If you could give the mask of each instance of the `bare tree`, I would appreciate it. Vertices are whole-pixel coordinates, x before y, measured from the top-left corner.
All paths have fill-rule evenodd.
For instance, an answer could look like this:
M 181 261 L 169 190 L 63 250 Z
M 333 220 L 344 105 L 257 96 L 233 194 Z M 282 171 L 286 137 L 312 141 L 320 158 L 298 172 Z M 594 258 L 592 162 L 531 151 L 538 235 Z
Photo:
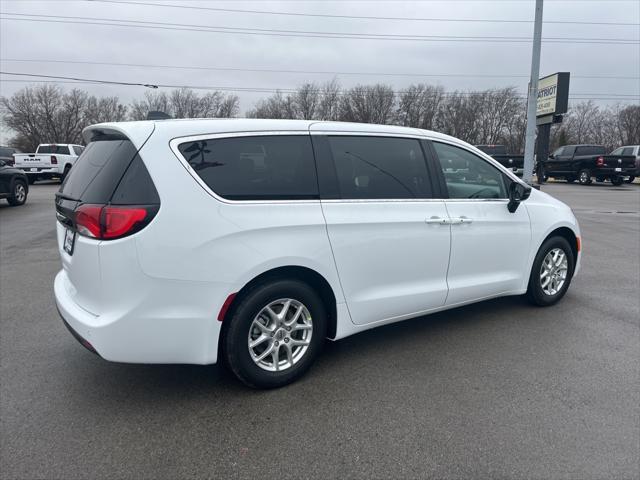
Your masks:
M 298 114 L 300 119 L 317 119 L 317 114 L 320 101 L 320 89 L 315 83 L 306 83 L 299 87 L 297 91 L 294 95 L 294 100 Z
M 330 81 L 325 83 L 321 88 L 320 95 L 320 99 L 318 107 L 318 119 L 323 120 L 334 121 L 339 120 L 340 110 L 340 94 L 341 88 L 340 84 L 336 78 L 335 78 Z
M 92 96 L 87 99 L 87 103 L 84 114 L 83 123 L 88 125 L 106 122 L 121 121 L 126 120 L 127 114 L 127 107 L 119 102 L 118 97 L 108 97 L 100 98 Z
M 439 113 L 444 96 L 444 89 L 440 86 L 434 86 L 422 84 L 411 85 L 399 94 L 397 114 L 398 121 L 401 125 L 432 130 L 434 127 L 435 119 Z
M 636 145 L 640 144 L 640 105 L 631 105 L 621 109 L 618 109 L 616 127 L 619 143 L 625 145 Z
M 495 144 L 503 140 L 508 125 L 513 117 L 524 111 L 525 107 L 524 103 L 518 96 L 515 87 L 509 87 L 503 89 L 487 90 L 476 96 L 479 106 L 477 111 L 478 133 L 478 141 L 483 144 Z
M 369 85 L 359 85 L 352 88 L 343 95 L 340 105 L 341 115 L 342 120 L 350 122 L 355 122 L 385 124 L 391 123 L 394 117 L 395 94 L 391 86 L 381 84 Z
M 489 143 L 504 143 L 510 152 L 522 153 L 526 121 L 524 102 L 513 87 L 481 91 L 445 93 L 442 87 L 423 84 L 411 85 L 397 95 L 390 86 L 382 84 L 356 86 L 343 92 L 336 78 L 324 84 L 305 83 L 294 92 L 285 95 L 280 91 L 259 101 L 247 115 L 255 118 L 340 120 L 344 121 L 387 124 L 398 123 L 407 126 L 436 130 L 462 139 L 472 144 Z M 170 92 L 147 91 L 143 98 L 134 101 L 127 107 L 116 97 L 96 97 L 76 88 L 67 92 L 55 84 L 24 88 L 10 97 L 0 97 L 0 114 L 5 125 L 15 133 L 8 143 L 25 151 L 33 150 L 40 143 L 80 143 L 82 129 L 90 124 L 113 121 L 146 119 L 149 111 L 159 110 L 178 118 L 209 117 L 223 118 L 237 116 L 239 109 L 238 96 L 215 91 L 202 95 L 184 87 Z M 640 143 L 640 105 L 618 105 L 604 108 L 589 101 L 571 105 L 563 123 L 553 126 L 551 134 L 551 148 L 570 143 L 597 143 L 612 149 L 620 145 Z
M 142 100 L 134 100 L 130 106 L 130 115 L 132 120 L 145 120 L 150 111 L 161 111 L 175 118 L 223 118 L 236 116 L 239 110 L 239 98 L 234 95 L 228 95 L 218 91 L 211 92 L 201 96 L 192 89 L 184 87 L 172 91 L 168 94 L 164 92 L 146 92 Z
M 133 101 L 130 106 L 130 114 L 131 120 L 142 120 L 146 119 L 149 112 L 152 111 L 161 111 L 169 114 L 169 109 L 170 101 L 168 95 L 164 92 L 155 92 L 146 91 L 143 99 Z
M 81 132 L 85 125 L 84 116 L 89 96 L 86 92 L 76 89 L 70 91 L 65 94 L 59 86 L 51 85 L 45 85 L 36 87 L 27 87 L 19 91 L 9 98 L 3 97 L 0 101 L 2 105 L 2 117 L 7 126 L 17 133 L 10 143 L 18 148 L 27 151 L 32 151 L 40 143 L 77 143 L 81 141 Z
M 477 99 L 478 95 L 474 94 L 468 94 L 456 91 L 449 95 L 443 104 L 435 123 L 436 130 L 459 138 L 473 144 L 483 143 L 479 139 L 476 117 L 480 102 Z
M 276 93 L 266 99 L 259 101 L 255 109 L 247 113 L 247 117 L 258 118 L 283 119 L 294 119 L 298 118 L 297 105 L 292 95 L 284 96 L 279 90 Z
M 193 90 L 186 88 L 180 88 L 172 91 L 169 96 L 169 111 L 164 111 L 176 118 L 195 118 L 203 116 L 201 113 L 201 100 L 197 94 Z

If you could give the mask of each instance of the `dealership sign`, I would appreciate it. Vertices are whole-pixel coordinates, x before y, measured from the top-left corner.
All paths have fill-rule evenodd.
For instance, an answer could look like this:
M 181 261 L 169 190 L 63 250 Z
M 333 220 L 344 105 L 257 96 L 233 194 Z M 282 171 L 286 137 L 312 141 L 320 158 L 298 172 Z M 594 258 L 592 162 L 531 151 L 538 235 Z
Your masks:
M 559 72 L 539 79 L 538 84 L 538 88 L 536 117 L 559 115 L 567 112 L 568 104 L 569 78 L 569 72 Z

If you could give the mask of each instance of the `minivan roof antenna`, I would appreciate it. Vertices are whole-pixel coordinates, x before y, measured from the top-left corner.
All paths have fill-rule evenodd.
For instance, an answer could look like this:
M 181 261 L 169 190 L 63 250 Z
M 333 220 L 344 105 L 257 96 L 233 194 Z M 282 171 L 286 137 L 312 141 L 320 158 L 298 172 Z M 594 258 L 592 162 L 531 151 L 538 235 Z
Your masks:
M 149 111 L 146 118 L 148 120 L 158 120 L 171 119 L 172 117 L 168 114 L 162 111 Z

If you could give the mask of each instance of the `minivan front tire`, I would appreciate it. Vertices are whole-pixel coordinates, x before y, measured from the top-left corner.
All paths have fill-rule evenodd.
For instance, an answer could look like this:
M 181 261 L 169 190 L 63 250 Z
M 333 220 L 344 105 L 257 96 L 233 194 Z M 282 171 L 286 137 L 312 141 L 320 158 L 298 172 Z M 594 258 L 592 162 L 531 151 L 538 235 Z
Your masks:
M 530 302 L 539 306 L 549 306 L 555 304 L 564 296 L 568 289 L 572 279 L 575 267 L 575 260 L 573 251 L 566 239 L 559 236 L 555 236 L 546 240 L 540 248 L 534 260 L 528 285 L 527 296 Z
M 227 364 L 236 376 L 250 388 L 276 388 L 293 382 L 307 371 L 321 350 L 326 335 L 327 323 L 326 309 L 320 297 L 309 285 L 298 280 L 276 279 L 252 287 L 241 299 L 229 318 L 224 319 L 228 324 L 223 336 L 223 354 Z

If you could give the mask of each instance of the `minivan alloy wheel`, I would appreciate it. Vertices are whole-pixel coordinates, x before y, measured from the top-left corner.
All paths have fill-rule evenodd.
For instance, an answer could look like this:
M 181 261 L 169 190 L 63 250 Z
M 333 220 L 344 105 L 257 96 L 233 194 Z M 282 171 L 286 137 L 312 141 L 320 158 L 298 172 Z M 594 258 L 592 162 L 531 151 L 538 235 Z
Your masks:
M 255 317 L 249 329 L 248 340 L 248 349 L 253 362 L 263 370 L 279 372 L 290 368 L 301 360 L 309 348 L 313 331 L 313 324 L 311 314 L 305 305 L 295 299 L 284 298 L 273 301 L 263 308 Z
M 547 253 L 542 263 L 540 271 L 540 285 L 543 292 L 547 295 L 552 296 L 558 293 L 562 288 L 566 280 L 568 269 L 568 261 L 565 252 L 559 248 L 555 248 Z

